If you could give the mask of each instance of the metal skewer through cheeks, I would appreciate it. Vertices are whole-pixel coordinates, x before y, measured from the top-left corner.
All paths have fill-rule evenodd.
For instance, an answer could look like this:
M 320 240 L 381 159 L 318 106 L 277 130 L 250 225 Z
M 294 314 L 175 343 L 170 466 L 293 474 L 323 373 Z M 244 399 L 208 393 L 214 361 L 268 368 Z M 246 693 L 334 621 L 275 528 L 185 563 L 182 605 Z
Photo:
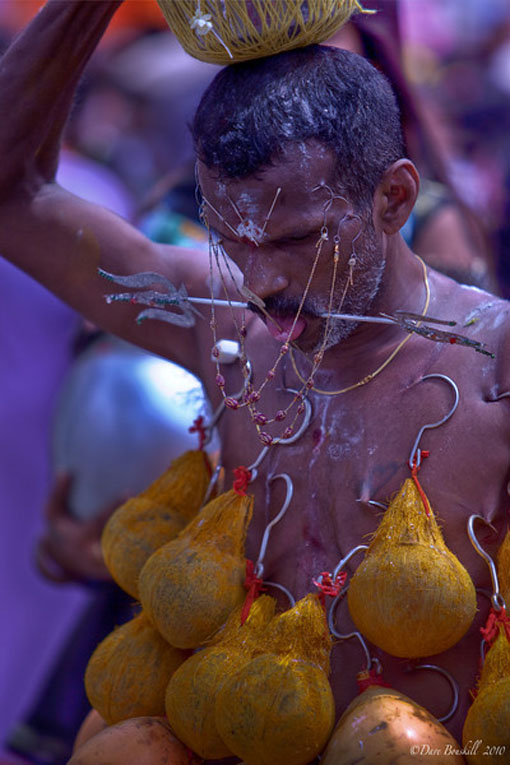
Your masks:
M 203 317 L 193 305 L 210 305 L 214 302 L 215 307 L 223 307 L 245 309 L 249 308 L 249 304 L 241 301 L 225 300 L 189 296 L 183 284 L 178 289 L 165 277 L 154 272 L 143 272 L 127 276 L 116 275 L 99 268 L 99 275 L 111 282 L 122 286 L 145 290 L 141 292 L 110 293 L 104 297 L 108 303 L 121 302 L 129 302 L 150 306 L 137 316 L 136 322 L 140 323 L 147 319 L 156 319 L 183 327 L 194 327 L 196 316 Z M 392 315 L 383 313 L 377 316 L 335 313 L 320 314 L 325 318 L 333 318 L 348 321 L 386 324 L 400 327 L 405 332 L 417 334 L 431 341 L 454 344 L 469 347 L 478 352 L 493 358 L 495 354 L 485 349 L 486 344 L 461 334 L 428 326 L 422 322 L 455 327 L 456 322 L 403 311 L 397 311 Z M 163 290 L 153 289 L 157 283 Z

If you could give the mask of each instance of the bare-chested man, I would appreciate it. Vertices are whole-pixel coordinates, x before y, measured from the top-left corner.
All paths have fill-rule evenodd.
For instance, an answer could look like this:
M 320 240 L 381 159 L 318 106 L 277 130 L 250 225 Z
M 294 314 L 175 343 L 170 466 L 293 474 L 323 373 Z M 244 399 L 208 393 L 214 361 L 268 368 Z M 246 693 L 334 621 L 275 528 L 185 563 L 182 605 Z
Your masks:
M 463 287 L 427 267 L 407 248 L 399 232 L 414 205 L 419 182 L 414 165 L 404 157 L 393 98 L 384 80 L 360 58 L 331 49 L 313 48 L 227 69 L 206 94 L 194 124 L 202 205 L 212 233 L 241 272 L 246 287 L 265 303 L 267 314 L 248 313 L 245 344 L 257 391 L 273 368 L 256 409 L 270 419 L 290 405 L 293 396 L 283 388 L 306 389 L 313 413 L 311 425 L 294 445 L 272 447 L 252 487 L 256 504 L 247 544 L 247 556 L 256 557 L 265 525 L 282 504 L 284 485 L 267 486 L 267 475 L 286 472 L 296 488 L 291 507 L 271 536 L 265 563 L 266 578 L 283 584 L 297 597 L 313 590 L 312 578 L 328 570 L 377 527 L 381 515 L 367 500 L 386 502 L 410 474 L 407 462 L 419 428 L 440 418 L 452 407 L 452 388 L 442 380 L 421 381 L 426 374 L 448 375 L 459 386 L 460 405 L 448 424 L 426 433 L 422 445 L 431 452 L 420 473 L 421 482 L 443 526 L 446 542 L 469 571 L 477 587 L 491 589 L 488 567 L 469 543 L 465 522 L 471 514 L 483 514 L 499 531 L 483 540 L 493 557 L 504 535 L 509 497 L 510 437 L 510 313 L 508 304 L 476 289 Z M 105 281 L 97 276 L 97 265 L 116 275 L 155 270 L 198 297 L 209 295 L 209 262 L 203 254 L 152 243 L 119 218 L 64 191 L 53 182 L 60 139 L 82 69 L 119 3 L 51 0 L 3 58 L 0 75 L 1 120 L 0 127 L 0 251 L 102 327 L 187 367 L 202 379 L 213 405 L 242 385 L 239 363 L 220 366 L 226 385 L 218 388 L 216 366 L 211 360 L 212 335 L 207 319 L 189 329 L 158 322 L 135 323 L 138 307 L 128 304 L 105 305 Z M 434 343 L 390 325 L 328 320 L 322 315 L 341 304 L 343 312 L 376 315 L 400 310 L 454 320 L 473 339 L 486 343 L 496 359 L 454 344 Z M 459 740 L 478 666 L 481 627 L 487 616 L 490 602 L 481 594 L 474 623 L 460 643 L 432 660 L 452 674 L 460 688 L 459 708 L 447 726 Z M 443 678 L 433 673 L 406 673 L 407 662 L 371 648 L 382 662 L 386 681 L 440 716 L 450 704 Z M 229 477 L 236 466 L 252 464 L 262 447 L 254 418 L 244 406 L 221 419 L 222 461 Z M 356 694 L 355 674 L 364 663 L 358 642 L 350 640 L 334 648 L 332 680 L 339 714 Z M 217 308 L 217 338 L 240 339 L 228 309 Z M 298 410 L 297 402 L 286 419 L 259 429 L 281 435 Z M 212 289 L 223 298 L 221 281 L 215 271 Z M 342 630 L 349 624 L 345 605 L 337 623 Z

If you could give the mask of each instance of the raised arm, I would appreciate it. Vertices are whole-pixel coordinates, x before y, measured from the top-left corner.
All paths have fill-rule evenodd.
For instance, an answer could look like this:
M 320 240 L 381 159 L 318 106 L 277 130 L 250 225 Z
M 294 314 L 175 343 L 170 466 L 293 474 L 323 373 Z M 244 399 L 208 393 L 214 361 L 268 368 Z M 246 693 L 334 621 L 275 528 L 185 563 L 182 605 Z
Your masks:
M 121 218 L 103 208 L 87 203 L 59 187 L 55 180 L 60 143 L 76 88 L 84 68 L 120 2 L 113 0 L 50 0 L 6 52 L 0 63 L 0 153 L 2 168 L 0 174 L 0 253 L 42 283 L 83 314 L 105 329 L 183 364 L 195 372 L 199 372 L 194 331 L 156 322 L 137 325 L 134 320 L 138 309 L 129 305 L 107 306 L 103 297 L 110 287 L 97 273 L 97 266 L 114 273 L 127 274 L 144 270 L 159 271 L 179 286 L 183 281 L 193 294 L 204 294 L 207 265 L 204 254 L 154 244 Z

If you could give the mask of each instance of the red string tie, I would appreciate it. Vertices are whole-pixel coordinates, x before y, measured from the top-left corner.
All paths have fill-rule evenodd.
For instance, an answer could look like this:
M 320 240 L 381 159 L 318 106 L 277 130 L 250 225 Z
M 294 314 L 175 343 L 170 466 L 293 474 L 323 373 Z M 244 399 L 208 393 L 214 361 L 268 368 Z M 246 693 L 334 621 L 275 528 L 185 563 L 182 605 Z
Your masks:
M 418 474 L 420 467 L 417 463 L 417 458 L 416 453 L 413 458 L 413 462 L 412 466 L 411 471 L 412 478 L 415 484 L 424 505 L 427 517 L 431 517 L 431 511 L 429 503 L 425 493 L 418 479 Z M 421 454 L 421 458 L 427 458 L 431 452 L 422 449 Z
M 382 674 L 378 674 L 375 667 L 368 670 L 364 670 L 359 673 L 356 678 L 360 694 L 369 687 L 374 686 L 391 687 L 382 679 Z
M 199 445 L 198 450 L 202 451 L 204 447 L 207 435 L 207 429 L 204 424 L 204 417 L 201 415 L 193 421 L 193 425 L 189 429 L 189 433 L 198 433 L 199 439 Z
M 243 606 L 241 614 L 241 625 L 243 625 L 248 617 L 253 603 L 263 589 L 263 580 L 255 575 L 255 569 L 253 561 L 246 559 L 246 572 L 244 586 L 247 590 L 247 594 Z
M 325 600 L 326 596 L 332 597 L 336 597 L 346 582 L 347 574 L 345 571 L 340 571 L 333 582 L 332 574 L 328 572 L 321 572 L 317 580 L 313 580 L 313 584 L 320 590 L 317 594 L 322 605 L 325 609 Z
M 508 641 L 510 642 L 510 619 L 506 614 L 505 608 L 501 608 L 498 612 L 493 608 L 491 608 L 485 627 L 482 627 L 480 631 L 484 639 L 489 646 L 492 645 L 499 633 L 499 629 L 502 624 Z
M 233 489 L 238 495 L 242 496 L 246 495 L 248 486 L 250 482 L 252 475 L 251 471 L 244 466 L 240 466 L 234 469 L 234 475 L 235 479 L 233 485 Z

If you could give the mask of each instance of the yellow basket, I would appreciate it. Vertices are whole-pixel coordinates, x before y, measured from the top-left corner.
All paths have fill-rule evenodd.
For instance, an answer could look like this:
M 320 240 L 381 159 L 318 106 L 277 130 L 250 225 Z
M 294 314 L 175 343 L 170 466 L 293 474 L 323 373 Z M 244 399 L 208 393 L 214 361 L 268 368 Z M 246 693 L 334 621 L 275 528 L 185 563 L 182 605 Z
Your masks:
M 326 40 L 349 19 L 353 12 L 375 13 L 363 8 L 358 0 L 157 0 L 160 7 L 171 29 L 184 49 L 192 56 L 206 62 L 218 64 L 227 64 L 262 57 L 298 47 Z

